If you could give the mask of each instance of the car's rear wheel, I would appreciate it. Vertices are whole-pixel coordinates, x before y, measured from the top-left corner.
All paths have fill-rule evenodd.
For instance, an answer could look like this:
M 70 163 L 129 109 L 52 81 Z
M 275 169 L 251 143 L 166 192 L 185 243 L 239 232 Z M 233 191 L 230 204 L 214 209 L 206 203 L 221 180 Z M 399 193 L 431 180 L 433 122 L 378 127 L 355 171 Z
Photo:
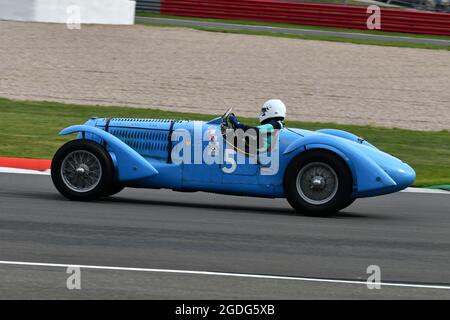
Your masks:
M 112 160 L 109 154 L 104 147 L 97 143 L 92 141 L 80 139 L 71 141 L 62 146 L 56 153 L 52 161 L 51 174 L 54 185 L 61 194 L 70 200 L 85 201 L 93 200 L 105 195 L 114 183 L 114 168 Z
M 318 149 L 302 153 L 297 158 L 293 159 L 286 170 L 284 178 L 284 188 L 287 200 L 296 211 L 305 215 L 318 216 L 326 216 L 334 214 L 346 206 L 351 202 L 352 186 L 353 182 L 351 172 L 343 159 L 332 152 L 326 150 Z

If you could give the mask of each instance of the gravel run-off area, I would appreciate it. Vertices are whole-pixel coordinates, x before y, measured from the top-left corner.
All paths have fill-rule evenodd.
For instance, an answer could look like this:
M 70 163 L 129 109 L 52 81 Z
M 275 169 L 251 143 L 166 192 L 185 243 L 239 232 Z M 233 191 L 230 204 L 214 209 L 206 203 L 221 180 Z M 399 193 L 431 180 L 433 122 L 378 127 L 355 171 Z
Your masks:
M 57 101 L 74 103 L 158 108 L 168 110 L 220 114 L 229 106 L 234 107 L 237 115 L 256 116 L 262 103 L 269 98 L 281 98 L 288 105 L 288 118 L 297 120 L 359 124 L 427 130 L 450 129 L 450 51 L 375 46 L 330 42 L 208 32 L 182 28 L 136 26 L 82 26 L 81 30 L 68 30 L 65 25 L 0 21 L 0 96 L 17 99 Z

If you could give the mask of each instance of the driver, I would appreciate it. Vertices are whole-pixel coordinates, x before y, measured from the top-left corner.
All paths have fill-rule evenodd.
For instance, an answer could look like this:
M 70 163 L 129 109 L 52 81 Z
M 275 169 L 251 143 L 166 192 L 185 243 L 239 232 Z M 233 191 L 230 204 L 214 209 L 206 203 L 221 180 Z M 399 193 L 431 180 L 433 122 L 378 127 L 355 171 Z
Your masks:
M 272 134 L 278 130 L 282 129 L 284 126 L 283 122 L 285 118 L 286 112 L 286 106 L 281 100 L 277 99 L 270 99 L 263 104 L 259 118 L 260 122 L 260 126 L 253 127 L 240 123 L 234 114 L 229 115 L 229 120 L 235 129 L 241 129 L 245 131 L 251 129 L 255 130 L 259 138 L 260 133 L 265 133 L 265 138 L 263 142 L 263 146 L 258 149 L 261 151 L 265 150 L 269 150 L 272 142 Z

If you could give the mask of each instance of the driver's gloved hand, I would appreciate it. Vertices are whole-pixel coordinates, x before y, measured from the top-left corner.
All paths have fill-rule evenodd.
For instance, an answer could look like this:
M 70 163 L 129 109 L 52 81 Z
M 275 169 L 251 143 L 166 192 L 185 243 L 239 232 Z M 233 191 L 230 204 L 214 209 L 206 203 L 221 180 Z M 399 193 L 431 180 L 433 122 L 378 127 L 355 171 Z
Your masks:
M 239 123 L 239 121 L 238 121 L 236 116 L 233 114 L 232 113 L 229 117 L 229 119 L 230 123 L 234 126 L 237 126 Z

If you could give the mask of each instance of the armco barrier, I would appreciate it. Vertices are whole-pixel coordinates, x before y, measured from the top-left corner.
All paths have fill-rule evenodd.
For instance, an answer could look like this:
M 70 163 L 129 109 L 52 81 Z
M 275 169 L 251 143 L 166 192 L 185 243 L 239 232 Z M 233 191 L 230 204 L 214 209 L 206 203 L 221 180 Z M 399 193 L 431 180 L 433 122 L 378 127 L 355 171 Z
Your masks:
M 162 0 L 136 0 L 136 11 L 139 12 L 150 12 L 159 13 L 160 11 L 160 4 Z
M 240 20 L 251 20 L 267 22 L 280 22 L 297 24 L 362 29 L 367 29 L 366 22 L 371 13 L 367 13 L 367 8 L 362 6 L 329 5 L 269 0 L 137 0 L 137 10 L 147 8 L 152 12 L 158 11 L 162 14 L 191 17 L 212 18 Z M 386 31 L 441 35 L 450 35 L 450 14 L 430 12 L 424 12 L 409 10 L 398 10 L 381 8 L 381 30 Z

